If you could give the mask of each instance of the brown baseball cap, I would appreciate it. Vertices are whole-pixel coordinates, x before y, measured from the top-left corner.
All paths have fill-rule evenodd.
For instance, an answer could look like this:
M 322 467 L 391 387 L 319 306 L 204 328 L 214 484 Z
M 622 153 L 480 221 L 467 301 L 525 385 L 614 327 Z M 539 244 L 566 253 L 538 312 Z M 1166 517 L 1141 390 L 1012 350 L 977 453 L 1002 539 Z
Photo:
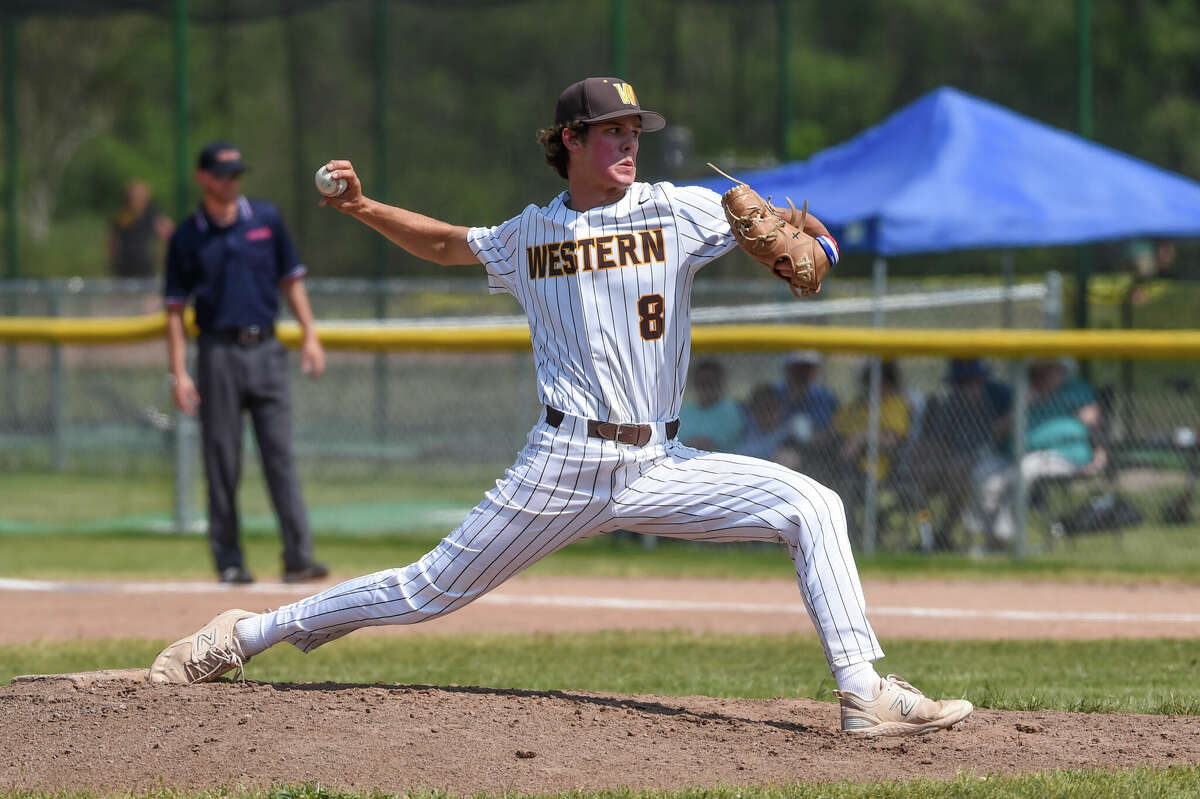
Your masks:
M 575 121 L 594 123 L 637 114 L 642 118 L 642 132 L 651 132 L 663 129 L 666 125 L 665 117 L 656 112 L 642 109 L 638 103 L 633 87 L 623 79 L 592 77 L 573 83 L 562 92 L 557 101 L 555 117 L 555 124 L 564 124 Z

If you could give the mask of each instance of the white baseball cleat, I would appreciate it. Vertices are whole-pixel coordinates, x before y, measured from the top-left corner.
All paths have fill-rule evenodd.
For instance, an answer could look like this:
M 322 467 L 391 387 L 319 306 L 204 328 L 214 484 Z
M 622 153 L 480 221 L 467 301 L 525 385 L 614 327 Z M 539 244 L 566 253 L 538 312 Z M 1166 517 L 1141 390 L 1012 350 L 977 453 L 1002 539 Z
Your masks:
M 833 691 L 840 701 L 841 731 L 870 736 L 891 736 L 918 735 L 950 728 L 970 715 L 974 708 L 970 702 L 962 699 L 937 701 L 926 698 L 921 692 L 895 675 L 890 674 L 881 681 L 875 698 L 868 700 L 852 692 Z
M 149 681 L 159 683 L 188 684 L 212 681 L 234 668 L 240 673 L 244 664 L 250 659 L 244 655 L 234 629 L 238 621 L 258 615 L 239 609 L 222 612 L 196 632 L 176 642 L 165 649 L 157 656 L 149 671 Z

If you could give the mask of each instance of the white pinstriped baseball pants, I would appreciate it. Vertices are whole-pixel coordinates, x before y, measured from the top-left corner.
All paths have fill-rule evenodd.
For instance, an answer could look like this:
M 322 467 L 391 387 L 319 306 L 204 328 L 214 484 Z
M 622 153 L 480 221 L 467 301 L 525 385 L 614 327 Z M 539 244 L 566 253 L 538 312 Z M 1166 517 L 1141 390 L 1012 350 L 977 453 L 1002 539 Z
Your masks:
M 771 541 L 785 544 L 795 564 L 802 597 L 832 669 L 881 658 L 884 654 L 866 617 L 864 596 L 847 536 L 844 509 L 836 493 L 809 478 L 771 462 L 740 456 L 695 450 L 666 439 L 660 423 L 646 447 L 635 447 L 586 436 L 586 421 L 568 415 L 557 429 L 543 421 L 534 427 L 516 461 L 461 525 L 416 563 L 355 578 L 265 615 L 261 628 L 269 643 L 288 641 L 306 652 L 361 627 L 424 622 L 465 606 L 530 565 L 577 540 L 618 530 L 705 541 Z

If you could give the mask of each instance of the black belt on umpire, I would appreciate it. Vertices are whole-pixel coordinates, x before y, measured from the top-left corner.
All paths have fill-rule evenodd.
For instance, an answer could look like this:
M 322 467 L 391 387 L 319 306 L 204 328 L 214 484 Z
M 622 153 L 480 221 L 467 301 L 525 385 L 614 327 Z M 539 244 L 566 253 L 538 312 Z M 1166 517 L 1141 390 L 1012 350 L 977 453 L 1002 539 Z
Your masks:
M 244 347 L 254 346 L 274 338 L 275 334 L 273 327 L 262 327 L 255 325 L 245 327 L 231 328 L 205 332 L 205 336 L 220 343 L 233 344 Z
M 650 441 L 653 431 L 653 426 L 649 424 L 621 424 L 587 419 L 587 436 L 637 446 L 644 446 Z M 546 423 L 555 428 L 559 427 L 565 418 L 565 413 L 547 405 L 545 419 Z M 678 418 L 664 425 L 665 434 L 668 439 L 675 439 L 680 425 Z

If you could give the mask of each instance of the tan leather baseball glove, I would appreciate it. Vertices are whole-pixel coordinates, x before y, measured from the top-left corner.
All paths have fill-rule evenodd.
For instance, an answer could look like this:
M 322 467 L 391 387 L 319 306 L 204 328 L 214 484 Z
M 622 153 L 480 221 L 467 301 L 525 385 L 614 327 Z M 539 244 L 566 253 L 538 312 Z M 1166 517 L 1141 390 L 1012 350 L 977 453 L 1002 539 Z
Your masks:
M 807 214 L 807 201 L 800 212 L 791 206 L 788 220 L 783 217 L 788 212 L 774 207 L 747 184 L 739 182 L 722 196 L 722 206 L 727 220 L 741 248 L 788 284 L 795 296 L 800 297 L 819 292 L 823 280 L 831 266 L 829 257 L 813 236 L 804 232 L 804 225 Z

